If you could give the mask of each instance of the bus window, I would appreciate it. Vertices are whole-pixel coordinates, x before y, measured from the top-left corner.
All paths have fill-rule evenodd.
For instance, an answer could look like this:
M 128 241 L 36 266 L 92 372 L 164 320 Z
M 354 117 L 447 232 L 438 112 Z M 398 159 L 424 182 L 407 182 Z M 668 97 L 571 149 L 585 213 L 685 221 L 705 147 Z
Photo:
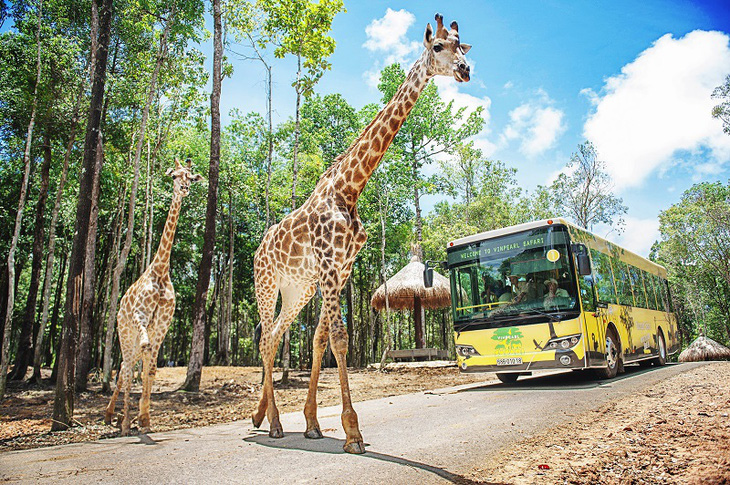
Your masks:
M 674 307 L 673 303 L 672 294 L 670 290 L 668 281 L 667 280 L 663 280 L 663 284 L 664 284 L 667 297 L 668 307 L 669 305 L 669 311 L 674 314 Z
M 583 306 L 583 311 L 592 312 L 596 310 L 596 303 L 595 292 L 593 282 L 593 277 L 589 275 L 578 277 L 580 289 L 581 298 Z
M 604 303 L 617 303 L 611 270 L 608 256 L 591 248 L 591 256 L 594 266 L 594 284 L 596 288 L 599 302 Z
M 629 270 L 632 284 L 634 297 L 636 302 L 636 306 L 643 308 L 647 308 L 647 301 L 646 292 L 643 279 L 641 270 L 633 266 L 629 266 Z
M 655 276 L 647 272 L 643 272 L 648 301 L 648 308 L 654 310 L 659 310 L 658 299 L 656 298 L 656 294 L 653 277 Z
M 666 280 L 660 277 L 655 276 L 655 282 L 657 289 L 657 294 L 659 301 L 659 309 L 666 312 L 670 311 L 667 297 L 666 286 Z
M 615 258 L 612 261 L 613 264 L 614 276 L 618 293 L 619 303 L 625 305 L 634 306 L 632 291 L 626 264 Z

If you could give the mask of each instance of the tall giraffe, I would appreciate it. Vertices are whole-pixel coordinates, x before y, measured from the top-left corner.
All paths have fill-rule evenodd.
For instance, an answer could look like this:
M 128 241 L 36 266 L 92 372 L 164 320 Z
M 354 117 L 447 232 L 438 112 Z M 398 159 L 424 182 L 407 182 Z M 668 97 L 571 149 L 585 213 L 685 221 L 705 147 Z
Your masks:
M 151 389 L 157 370 L 157 355 L 171 322 L 175 307 L 175 293 L 170 277 L 170 255 L 183 197 L 188 195 L 191 182 L 203 181 L 202 175 L 192 173 L 190 159 L 185 167 L 175 158 L 175 167 L 167 170 L 166 175 L 171 176 L 173 180 L 173 197 L 158 250 L 153 260 L 137 281 L 131 285 L 122 298 L 117 318 L 119 339 L 123 358 L 116 387 L 105 412 L 105 422 L 110 425 L 120 388 L 124 387 L 124 408 L 122 424 L 122 435 L 128 435 L 130 427 L 129 410 L 129 398 L 131 387 L 132 368 L 141 358 L 143 365 L 142 381 L 143 389 L 139 406 L 138 425 L 142 433 L 149 431 L 150 421 L 149 409 Z
M 284 437 L 274 397 L 272 371 L 276 352 L 281 337 L 301 309 L 310 299 L 319 284 L 323 299 L 319 323 L 315 331 L 312 370 L 304 413 L 307 425 L 305 437 L 315 439 L 323 437 L 316 415 L 317 405 L 316 396 L 322 358 L 328 338 L 338 366 L 343 408 L 341 419 L 346 435 L 345 452 L 361 454 L 365 451 L 356 413 L 352 407 L 346 364 L 348 333 L 342 321 L 339 299 L 340 292 L 350 274 L 355 258 L 367 238 L 356 207 L 356 203 L 366 184 L 427 83 L 435 75 L 453 76 L 459 83 L 469 81 L 470 69 L 464 57 L 470 46 L 459 42 L 458 25 L 453 21 L 448 31 L 443 24 L 443 17 L 436 13 L 436 34 L 428 23 L 424 38 L 425 50 L 395 95 L 344 154 L 340 155 L 322 176 L 306 202 L 268 230 L 255 254 L 254 265 L 256 295 L 261 322 L 260 348 L 265 376 L 261 400 L 252 417 L 254 426 L 259 427 L 266 416 L 270 424 L 269 436 L 276 438 Z M 274 321 L 275 308 L 279 291 L 282 297 L 281 312 Z

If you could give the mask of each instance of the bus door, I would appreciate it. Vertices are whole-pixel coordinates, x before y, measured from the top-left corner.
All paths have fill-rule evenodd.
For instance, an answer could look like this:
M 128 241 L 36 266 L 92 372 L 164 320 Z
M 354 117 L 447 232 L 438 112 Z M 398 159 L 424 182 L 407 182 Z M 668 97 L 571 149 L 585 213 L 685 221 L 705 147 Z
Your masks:
M 585 276 L 578 276 L 581 297 L 582 311 L 581 313 L 584 327 L 584 341 L 586 348 L 586 366 L 602 366 L 605 362 L 605 331 L 608 322 L 607 309 L 607 305 L 603 304 L 597 303 L 597 295 L 592 274 Z

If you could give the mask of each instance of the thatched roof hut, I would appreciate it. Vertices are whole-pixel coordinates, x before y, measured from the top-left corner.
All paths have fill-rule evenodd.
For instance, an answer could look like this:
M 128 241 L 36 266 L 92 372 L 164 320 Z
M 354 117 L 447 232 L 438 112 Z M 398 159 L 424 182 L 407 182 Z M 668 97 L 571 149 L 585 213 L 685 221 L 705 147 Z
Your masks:
M 435 309 L 447 307 L 451 304 L 450 287 L 449 280 L 434 271 L 433 287 L 426 288 L 423 280 L 424 264 L 420 262 L 417 256 L 413 256 L 409 263 L 375 291 L 371 300 L 371 304 L 376 310 L 381 311 L 386 307 L 385 289 L 387 285 L 388 295 L 388 307 L 392 310 L 413 310 L 416 348 L 425 348 L 425 335 L 422 315 L 423 309 Z
M 730 349 L 707 337 L 701 335 L 690 344 L 679 356 L 679 362 L 715 361 L 716 360 L 730 360 Z
M 424 264 L 420 262 L 415 255 L 409 263 L 387 281 L 388 298 L 389 308 L 393 310 L 414 310 L 416 299 L 420 299 L 421 305 L 426 309 L 435 309 L 447 307 L 451 304 L 450 283 L 446 277 L 434 272 L 433 287 L 425 288 L 423 278 Z M 375 292 L 371 300 L 371 305 L 378 311 L 382 311 L 385 307 L 385 285 L 381 285 Z

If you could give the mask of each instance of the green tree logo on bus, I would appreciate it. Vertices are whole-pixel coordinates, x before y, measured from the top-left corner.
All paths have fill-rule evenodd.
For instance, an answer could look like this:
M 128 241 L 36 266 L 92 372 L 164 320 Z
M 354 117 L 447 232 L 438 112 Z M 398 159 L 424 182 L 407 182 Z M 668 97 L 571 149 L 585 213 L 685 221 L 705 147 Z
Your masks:
M 522 354 L 523 352 L 522 340 L 523 336 L 522 332 L 516 327 L 511 327 L 507 328 L 500 328 L 495 331 L 491 338 L 498 342 L 495 348 L 495 353 L 499 355 Z

